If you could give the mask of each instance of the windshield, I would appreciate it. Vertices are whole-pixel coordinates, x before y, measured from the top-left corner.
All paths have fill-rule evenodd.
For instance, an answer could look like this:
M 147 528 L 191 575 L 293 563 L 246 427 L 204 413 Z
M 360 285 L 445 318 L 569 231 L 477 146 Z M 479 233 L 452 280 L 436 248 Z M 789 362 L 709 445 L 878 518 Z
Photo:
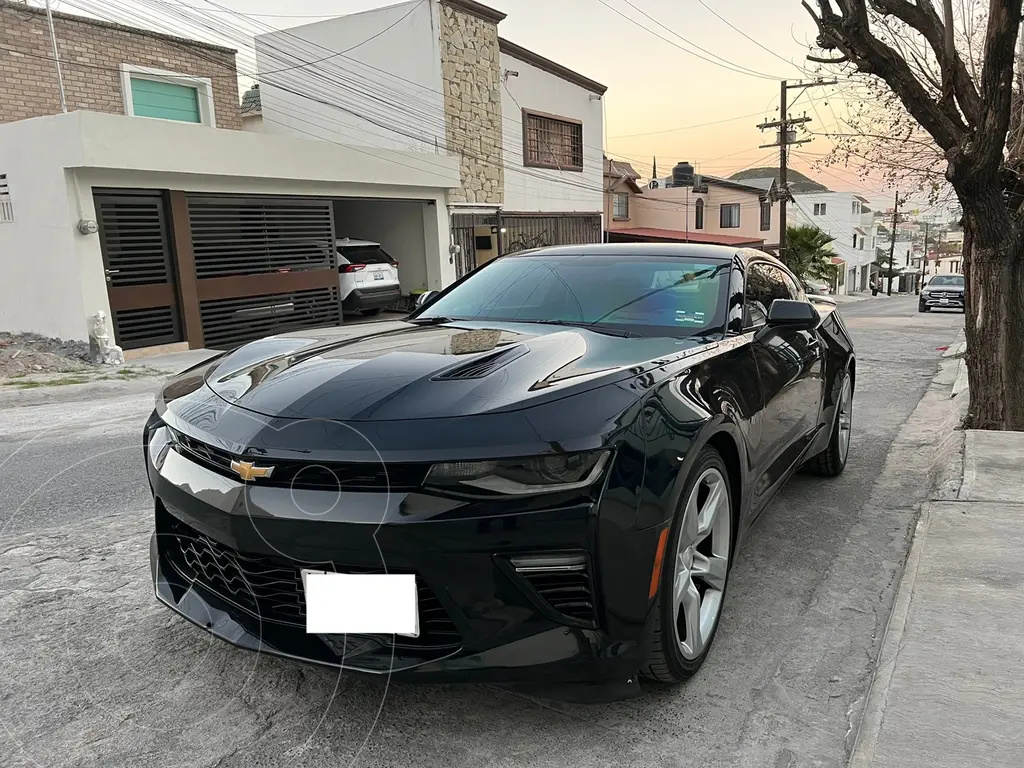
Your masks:
M 681 258 L 614 254 L 505 257 L 478 270 L 416 315 L 416 319 L 440 318 L 560 323 L 615 328 L 635 334 L 669 336 L 697 336 L 722 331 L 725 323 L 724 295 L 729 275 L 730 262 L 696 261 Z
M 940 275 L 932 278 L 928 283 L 928 287 L 941 286 L 964 286 L 964 277 L 959 275 Z

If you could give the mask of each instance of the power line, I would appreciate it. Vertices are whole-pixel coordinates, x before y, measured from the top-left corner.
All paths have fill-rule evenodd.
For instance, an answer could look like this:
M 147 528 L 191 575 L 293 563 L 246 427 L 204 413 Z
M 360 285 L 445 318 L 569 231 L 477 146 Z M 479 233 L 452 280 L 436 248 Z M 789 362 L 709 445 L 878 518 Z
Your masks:
M 652 35 L 693 56 L 706 62 L 737 73 L 759 78 L 773 80 L 778 78 L 762 74 L 733 65 L 723 59 L 717 60 L 703 56 L 688 49 L 641 24 L 627 14 L 620 11 L 611 5 L 605 0 L 598 0 L 599 3 L 618 15 Z M 675 35 L 681 39 L 686 40 L 677 34 Z

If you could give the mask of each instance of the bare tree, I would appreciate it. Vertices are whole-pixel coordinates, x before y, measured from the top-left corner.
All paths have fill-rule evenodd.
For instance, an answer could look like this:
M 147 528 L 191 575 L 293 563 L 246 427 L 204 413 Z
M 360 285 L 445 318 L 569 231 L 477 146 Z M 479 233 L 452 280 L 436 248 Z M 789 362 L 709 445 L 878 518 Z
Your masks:
M 815 0 L 818 9 L 801 0 L 819 28 L 817 43 L 828 55 L 808 57 L 813 61 L 853 67 L 886 86 L 937 149 L 937 156 L 962 208 L 965 236 L 964 257 L 967 288 L 967 359 L 971 400 L 969 419 L 974 428 L 1024 430 L 1024 202 L 1024 174 L 1019 151 L 1008 151 L 1014 95 L 1016 47 L 1021 20 L 1022 0 L 989 0 L 980 50 L 963 51 L 956 38 L 951 0 L 945 0 L 942 17 L 931 0 Z M 930 74 L 929 60 L 937 64 L 938 76 Z

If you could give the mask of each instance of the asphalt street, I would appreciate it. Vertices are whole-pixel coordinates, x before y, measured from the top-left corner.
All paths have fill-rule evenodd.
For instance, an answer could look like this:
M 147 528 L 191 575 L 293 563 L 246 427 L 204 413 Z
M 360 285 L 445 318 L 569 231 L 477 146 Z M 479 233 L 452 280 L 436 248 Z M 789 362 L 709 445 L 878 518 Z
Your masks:
M 141 463 L 140 429 L 153 400 L 145 381 L 81 398 L 72 391 L 5 394 L 0 408 L 0 766 L 484 766 L 839 766 L 845 763 L 917 512 L 927 493 L 927 438 L 898 436 L 929 386 L 944 347 L 964 323 L 960 314 L 917 314 L 915 299 L 878 297 L 841 307 L 858 349 L 858 380 L 850 464 L 838 480 L 797 476 L 759 520 L 738 557 L 715 649 L 699 675 L 680 689 L 649 688 L 640 698 L 612 704 L 578 705 L 482 686 L 407 686 L 299 666 L 229 648 L 155 604 L 147 570 L 151 503 Z

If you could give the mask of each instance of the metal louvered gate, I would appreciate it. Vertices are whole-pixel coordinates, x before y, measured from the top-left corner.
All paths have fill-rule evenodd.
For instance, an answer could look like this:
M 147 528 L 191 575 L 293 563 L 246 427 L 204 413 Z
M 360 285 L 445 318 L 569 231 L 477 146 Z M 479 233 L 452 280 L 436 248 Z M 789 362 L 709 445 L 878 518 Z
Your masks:
M 183 337 L 165 196 L 161 191 L 134 192 L 97 192 L 94 196 L 100 242 L 107 282 L 114 339 L 125 350 L 183 341 Z
M 276 333 L 341 324 L 339 279 L 333 229 L 333 205 L 329 199 L 242 197 L 215 195 L 187 195 L 187 204 L 201 325 L 205 347 L 226 348 Z

